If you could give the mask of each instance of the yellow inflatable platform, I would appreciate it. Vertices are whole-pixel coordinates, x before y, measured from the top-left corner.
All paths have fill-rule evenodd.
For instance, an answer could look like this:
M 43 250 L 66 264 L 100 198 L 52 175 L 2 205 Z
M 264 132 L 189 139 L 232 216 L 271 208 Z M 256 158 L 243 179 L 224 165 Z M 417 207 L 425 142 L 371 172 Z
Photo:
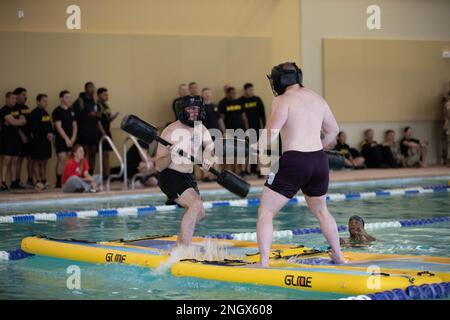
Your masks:
M 284 245 L 272 245 L 270 268 L 259 268 L 254 263 L 259 260 L 257 243 L 231 240 L 194 238 L 192 243 L 200 252 L 205 251 L 213 243 L 216 248 L 220 248 L 223 258 L 219 260 L 204 260 L 193 258 L 170 262 L 171 251 L 176 243 L 176 237 L 147 237 L 142 239 L 101 242 L 92 242 L 68 239 L 54 239 L 43 236 L 23 238 L 21 246 L 24 251 L 32 254 L 90 263 L 115 263 L 135 265 L 152 268 L 168 265 L 173 276 L 192 277 L 213 280 L 273 286 L 307 291 L 328 292 L 344 294 L 366 294 L 395 289 L 405 289 L 411 285 L 431 284 L 450 281 L 450 258 L 441 257 L 376 254 L 346 251 L 343 256 L 350 262 L 345 265 L 334 265 L 330 259 L 328 253 L 300 246 Z

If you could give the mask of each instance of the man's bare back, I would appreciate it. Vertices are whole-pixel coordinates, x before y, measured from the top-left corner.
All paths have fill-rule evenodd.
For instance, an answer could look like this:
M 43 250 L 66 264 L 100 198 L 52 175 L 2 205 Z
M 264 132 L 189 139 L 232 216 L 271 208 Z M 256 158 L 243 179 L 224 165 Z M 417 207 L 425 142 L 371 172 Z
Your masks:
M 333 140 L 338 130 L 338 125 L 326 101 L 320 96 L 311 90 L 298 86 L 292 86 L 282 95 L 274 98 L 272 106 L 272 123 L 268 125 L 268 128 L 280 129 L 280 134 L 282 141 L 283 152 L 290 150 L 306 152 L 311 152 L 321 150 Z M 321 138 L 321 130 L 325 136 L 323 140 Z

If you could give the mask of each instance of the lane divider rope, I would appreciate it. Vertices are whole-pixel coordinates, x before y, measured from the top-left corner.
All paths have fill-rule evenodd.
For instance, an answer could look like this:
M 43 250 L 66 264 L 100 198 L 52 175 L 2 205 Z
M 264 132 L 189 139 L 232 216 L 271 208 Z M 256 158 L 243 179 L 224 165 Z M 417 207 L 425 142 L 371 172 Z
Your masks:
M 32 223 L 40 221 L 58 221 L 67 218 L 113 217 L 122 216 L 137 216 L 159 212 L 176 210 L 180 206 L 174 205 L 161 205 L 159 206 L 127 207 L 111 209 L 72 211 L 60 211 L 53 213 L 42 213 L 14 215 L 0 216 L 0 223 Z M 435 186 L 397 189 L 390 189 L 378 191 L 365 192 L 336 193 L 327 195 L 327 201 L 339 201 L 364 199 L 393 196 L 406 196 L 431 193 L 450 192 L 450 185 L 433 185 Z M 258 206 L 261 200 L 257 198 L 255 199 L 246 199 L 215 201 L 204 201 L 204 208 L 207 209 L 224 206 L 231 207 L 241 207 Z M 306 201 L 304 196 L 297 196 L 289 200 L 288 204 L 302 204 L 306 205 Z
M 439 299 L 444 299 L 450 296 L 450 282 L 444 282 L 440 283 L 430 284 L 425 284 L 418 286 L 411 285 L 404 290 L 402 289 L 397 289 L 389 290 L 372 294 L 354 296 L 338 299 L 341 300 L 416 300 Z

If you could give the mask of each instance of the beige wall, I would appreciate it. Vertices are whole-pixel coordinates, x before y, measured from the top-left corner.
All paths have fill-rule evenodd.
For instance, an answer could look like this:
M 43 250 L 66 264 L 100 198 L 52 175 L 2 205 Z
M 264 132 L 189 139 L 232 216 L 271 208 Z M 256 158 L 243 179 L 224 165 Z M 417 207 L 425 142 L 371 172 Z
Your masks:
M 301 49 L 302 65 L 305 75 L 305 85 L 322 94 L 323 87 L 322 78 L 322 39 L 328 38 L 390 39 L 399 40 L 431 40 L 450 41 L 450 1 L 446 0 L 379 0 L 375 1 L 369 0 L 301 0 Z M 368 6 L 376 3 L 381 9 L 381 30 L 368 30 L 366 24 L 367 15 L 366 10 Z
M 364 129 L 371 127 L 375 129 L 377 139 L 381 141 L 384 130 L 397 127 L 398 134 L 405 125 L 412 125 L 418 137 L 431 141 L 429 163 L 438 163 L 440 155 L 440 126 L 439 101 L 448 85 L 450 79 L 449 60 L 442 60 L 442 48 L 449 48 L 450 34 L 450 2 L 446 0 L 423 1 L 419 0 L 338 0 L 301 0 L 301 56 L 306 86 L 324 95 L 337 115 L 337 119 L 342 129 L 348 131 L 349 143 L 356 146 L 361 140 Z M 368 30 L 366 26 L 366 8 L 374 3 L 381 7 L 382 30 Z M 381 89 L 390 93 L 387 98 L 380 94 L 375 94 Z M 420 82 L 414 73 L 422 75 L 427 81 Z M 413 63 L 418 60 L 420 65 L 407 65 L 407 61 Z M 339 70 L 338 61 L 343 64 Z M 343 78 L 339 79 L 340 73 L 343 73 Z
M 207 86 L 213 88 L 216 101 L 223 97 L 222 86 L 228 83 L 240 89 L 245 82 L 254 82 L 257 92 L 270 108 L 272 94 L 265 76 L 273 64 L 283 60 L 298 60 L 300 39 L 299 16 L 299 0 L 241 0 L 217 1 L 195 0 L 186 1 L 166 0 L 133 0 L 129 1 L 95 0 L 80 0 L 75 3 L 81 7 L 81 30 L 66 30 L 66 9 L 73 1 L 59 0 L 21 1 L 5 0 L 0 2 L 0 41 L 8 50 L 0 50 L 0 94 L 19 86 L 25 86 L 29 92 L 29 105 L 34 107 L 36 94 L 44 92 L 50 95 L 50 111 L 58 104 L 57 93 L 64 88 L 70 90 L 75 99 L 86 81 L 91 80 L 98 86 L 106 86 L 110 91 L 110 104 L 113 110 L 126 114 L 134 113 L 160 126 L 173 119 L 171 104 L 175 97 L 178 84 L 184 82 L 197 81 L 200 87 Z M 119 120 L 113 124 L 113 134 L 116 142 L 120 145 L 124 135 L 118 128 Z M 18 9 L 24 9 L 25 19 L 17 19 Z M 291 32 L 285 32 L 286 27 L 290 28 Z
M 442 52 L 446 47 L 450 47 L 450 41 L 385 40 L 357 39 L 323 39 L 323 82 L 324 94 L 329 104 L 333 106 L 334 113 L 340 121 L 351 122 L 438 120 L 442 118 L 442 93 L 447 89 L 450 75 L 450 59 L 442 59 Z

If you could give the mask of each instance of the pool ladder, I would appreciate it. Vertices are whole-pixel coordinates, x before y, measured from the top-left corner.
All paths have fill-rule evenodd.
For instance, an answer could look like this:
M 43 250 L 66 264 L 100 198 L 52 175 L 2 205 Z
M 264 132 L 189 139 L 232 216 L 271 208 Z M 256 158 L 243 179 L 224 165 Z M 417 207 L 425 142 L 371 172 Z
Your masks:
M 100 169 L 99 172 L 101 179 L 101 183 L 102 189 L 104 189 L 103 178 L 103 142 L 106 141 L 110 146 L 115 155 L 119 161 L 120 165 L 120 169 L 118 174 L 112 174 L 108 175 L 106 187 L 106 191 L 110 191 L 110 185 L 111 179 L 116 178 L 120 178 L 123 174 L 126 169 L 126 162 L 124 165 L 124 161 L 123 161 L 121 156 L 115 145 L 110 137 L 106 135 L 103 135 L 99 142 L 99 165 Z
M 100 139 L 99 146 L 99 166 L 100 168 L 99 173 L 101 177 L 103 177 L 103 142 L 106 141 L 110 146 L 120 164 L 120 168 L 119 173 L 115 174 L 109 174 L 106 185 L 106 191 L 110 191 L 110 184 L 111 180 L 115 178 L 119 178 L 123 177 L 124 190 L 128 190 L 129 183 L 128 179 L 127 164 L 127 145 L 128 141 L 132 141 L 132 142 L 136 147 L 142 159 L 146 159 L 145 161 L 147 169 L 150 170 L 151 164 L 143 148 L 139 144 L 136 138 L 130 135 L 128 135 L 124 140 L 122 146 L 123 154 L 123 158 L 120 154 L 112 140 L 109 136 L 104 136 Z M 131 189 L 134 190 L 136 185 L 136 180 L 141 177 L 143 177 L 147 174 L 140 173 L 136 173 L 131 179 Z M 103 189 L 103 180 L 102 178 L 102 187 Z
M 124 168 L 124 176 L 123 174 L 124 188 L 126 190 L 128 190 L 128 185 L 127 162 L 127 150 L 128 152 L 127 145 L 128 141 L 132 141 L 132 142 L 136 147 L 141 157 L 141 159 L 145 159 L 145 162 L 147 170 L 150 170 L 151 166 L 151 164 L 149 160 L 148 161 L 148 156 L 145 152 L 144 150 L 139 144 L 137 140 L 134 136 L 129 135 L 124 139 L 123 146 L 123 157 L 125 165 Z M 140 173 L 136 173 L 131 179 L 131 189 L 133 190 L 135 189 L 136 179 L 142 177 L 146 176 L 146 174 Z

